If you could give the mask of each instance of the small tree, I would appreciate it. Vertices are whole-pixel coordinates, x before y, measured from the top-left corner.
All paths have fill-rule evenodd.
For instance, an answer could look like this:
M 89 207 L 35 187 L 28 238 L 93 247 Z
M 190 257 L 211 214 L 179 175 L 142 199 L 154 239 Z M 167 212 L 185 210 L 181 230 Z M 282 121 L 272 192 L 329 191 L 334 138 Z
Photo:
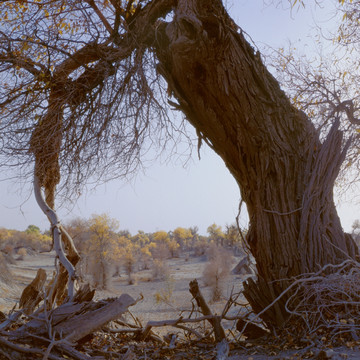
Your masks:
M 128 283 L 133 285 L 134 281 L 133 274 L 136 262 L 137 262 L 137 257 L 135 253 L 136 252 L 136 248 L 133 244 L 129 243 L 123 251 L 124 252 L 122 256 L 122 258 L 123 266 L 128 277 Z
M 89 246 L 87 250 L 88 259 L 90 266 L 90 270 L 94 280 L 94 285 L 98 288 L 105 289 L 109 286 L 110 278 L 110 263 L 116 259 L 118 259 L 120 254 L 117 244 L 117 238 L 116 231 L 119 225 L 115 219 L 111 219 L 108 215 L 103 214 L 101 215 L 93 215 L 89 222 L 90 237 L 89 242 Z
M 189 243 L 193 236 L 192 235 L 191 231 L 188 229 L 180 227 L 177 227 L 173 232 L 173 237 L 175 241 L 179 244 L 180 248 L 184 250 L 188 250 L 190 244 Z
M 224 240 L 225 236 L 222 230 L 221 226 L 219 226 L 214 223 L 207 228 L 208 235 L 209 233 L 210 242 L 214 242 L 217 245 L 223 245 Z

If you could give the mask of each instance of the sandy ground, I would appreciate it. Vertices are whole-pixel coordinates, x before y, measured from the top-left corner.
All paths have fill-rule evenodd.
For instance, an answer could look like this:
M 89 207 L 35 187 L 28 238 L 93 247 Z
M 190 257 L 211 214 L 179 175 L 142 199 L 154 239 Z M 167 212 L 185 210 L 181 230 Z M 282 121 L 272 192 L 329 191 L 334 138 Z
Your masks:
M 241 282 L 243 278 L 238 275 L 230 275 L 226 281 L 223 291 L 224 299 L 215 303 L 211 303 L 211 289 L 205 286 L 201 277 L 206 261 L 205 257 L 190 258 L 187 262 L 184 258 L 172 259 L 168 261 L 171 277 L 164 281 L 151 281 L 151 270 L 136 272 L 135 277 L 135 284 L 129 286 L 126 275 L 113 278 L 110 289 L 96 293 L 96 298 L 104 298 L 118 296 L 125 292 L 135 298 L 143 296 L 142 300 L 129 310 L 145 325 L 147 321 L 156 320 L 177 319 L 181 311 L 191 310 L 191 295 L 188 290 L 190 281 L 196 278 L 199 283 L 201 291 L 211 307 L 213 313 L 221 313 L 229 294 L 241 291 Z M 40 267 L 46 270 L 49 279 L 54 269 L 55 253 L 41 253 L 34 256 L 28 255 L 21 261 L 9 266 L 14 277 L 14 285 L 10 286 L 0 283 L 0 310 L 8 311 L 17 303 L 24 287 L 29 284 Z M 329 357 L 320 357 L 316 356 L 320 349 L 311 349 L 313 356 L 308 356 L 309 352 L 294 350 L 283 351 L 277 354 L 268 354 L 255 346 L 250 346 L 228 358 L 232 360 L 243 359 L 253 360 L 276 359 L 303 359 L 307 358 L 330 359 L 336 360 L 345 359 L 353 360 L 360 359 L 360 351 L 358 346 L 351 349 L 345 347 L 334 349 L 325 349 Z M 168 302 L 156 302 L 156 293 L 172 294 Z M 223 322 L 224 328 L 230 328 L 234 325 L 229 322 Z M 236 307 L 231 310 L 231 314 L 235 314 L 241 309 Z M 174 332 L 174 329 L 162 329 L 161 333 L 169 331 Z M 239 259 L 234 258 L 233 267 Z
M 140 320 L 141 322 L 145 323 L 150 320 L 169 319 L 176 319 L 180 311 L 191 310 L 191 295 L 188 290 L 190 281 L 194 279 L 198 279 L 199 285 L 206 299 L 210 302 L 213 312 L 217 313 L 221 312 L 232 290 L 235 293 L 241 290 L 241 276 L 231 275 L 227 278 L 223 287 L 223 299 L 215 303 L 211 303 L 211 289 L 205 286 L 201 278 L 206 261 L 206 257 L 197 257 L 191 258 L 187 261 L 183 258 L 177 258 L 168 260 L 168 265 L 170 269 L 168 279 L 164 281 L 151 281 L 152 275 L 151 270 L 138 271 L 134 274 L 135 282 L 133 285 L 129 285 L 127 276 L 123 274 L 119 277 L 113 277 L 108 290 L 104 291 L 97 291 L 96 295 L 96 299 L 119 296 L 123 293 L 127 293 L 136 299 L 143 296 L 143 300 L 137 303 L 131 310 Z M 14 264 L 9 265 L 15 280 L 13 285 L 9 286 L 4 284 L 0 285 L 0 310 L 6 311 L 12 308 L 18 300 L 24 287 L 29 284 L 35 276 L 37 271 L 40 267 L 46 270 L 49 279 L 54 271 L 55 254 L 52 252 L 25 256 L 24 260 L 18 261 Z M 170 295 L 168 301 L 156 301 L 156 294 L 161 294 Z M 233 265 L 236 266 L 236 258 L 234 258 Z M 238 310 L 233 308 L 233 312 Z

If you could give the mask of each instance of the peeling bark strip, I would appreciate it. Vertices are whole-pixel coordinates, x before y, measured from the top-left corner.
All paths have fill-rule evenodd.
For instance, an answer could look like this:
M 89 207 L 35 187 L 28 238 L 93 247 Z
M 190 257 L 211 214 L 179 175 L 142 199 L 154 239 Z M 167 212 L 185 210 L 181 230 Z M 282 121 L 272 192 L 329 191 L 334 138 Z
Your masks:
M 242 199 L 246 202 L 250 220 L 250 225 L 247 240 L 257 263 L 258 281 L 245 282 L 245 295 L 256 312 L 266 307 L 290 284 L 285 281 L 274 281 L 316 270 L 328 263 L 339 263 L 348 255 L 353 258 L 358 253 L 352 241 L 344 235 L 334 204 L 332 191 L 336 177 L 347 150 L 342 144 L 342 134 L 336 122 L 323 145 L 311 121 L 300 111 L 294 108 L 273 77 L 264 66 L 260 57 L 249 44 L 225 11 L 220 0 L 178 0 L 174 10 L 173 21 L 158 26 L 156 54 L 159 60 L 158 70 L 169 84 L 169 91 L 179 100 L 179 107 L 198 132 L 222 158 L 239 185 Z M 262 316 L 269 325 L 280 325 L 287 316 L 283 303 L 279 303 Z

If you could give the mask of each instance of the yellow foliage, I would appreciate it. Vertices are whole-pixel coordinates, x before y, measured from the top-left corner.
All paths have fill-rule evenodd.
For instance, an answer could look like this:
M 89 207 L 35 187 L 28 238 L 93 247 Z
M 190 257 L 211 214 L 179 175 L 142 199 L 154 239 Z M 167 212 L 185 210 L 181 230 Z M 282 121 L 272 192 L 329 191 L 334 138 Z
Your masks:
M 115 232 L 118 228 L 118 224 L 117 220 L 111 218 L 106 214 L 99 215 L 93 215 L 89 222 L 89 228 L 91 233 L 89 246 L 87 251 L 90 253 L 97 253 L 101 258 L 111 260 L 115 260 L 121 256 L 121 247 L 119 246 L 117 234 Z
M 153 234 L 153 237 L 156 242 L 166 244 L 170 240 L 167 232 L 163 231 L 158 231 Z

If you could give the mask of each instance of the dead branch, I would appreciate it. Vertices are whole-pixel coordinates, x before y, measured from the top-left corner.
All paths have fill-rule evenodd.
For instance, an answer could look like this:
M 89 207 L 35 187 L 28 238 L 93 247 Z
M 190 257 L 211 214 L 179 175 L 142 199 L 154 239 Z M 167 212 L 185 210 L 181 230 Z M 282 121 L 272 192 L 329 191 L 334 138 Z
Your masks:
M 0 337 L 0 350 L 4 351 L 2 353 L 7 355 L 8 359 L 15 360 L 19 360 L 24 359 L 25 355 L 26 357 L 31 354 L 34 355 L 44 355 L 44 351 L 40 349 L 33 346 L 30 348 L 22 346 L 21 346 L 10 341 L 9 341 L 2 337 Z M 48 358 L 48 359 L 53 360 L 60 360 L 63 358 L 50 354 L 49 353 Z
M 189 290 L 191 294 L 195 300 L 198 306 L 201 310 L 204 316 L 210 315 L 212 317 L 208 319 L 209 322 L 212 326 L 214 330 L 215 338 L 216 342 L 219 342 L 226 338 L 224 330 L 221 325 L 221 317 L 219 316 L 214 316 L 211 311 L 204 298 L 199 288 L 198 283 L 196 279 L 192 280 L 189 285 Z
M 110 321 L 119 317 L 125 312 L 126 312 L 128 307 L 135 304 L 135 300 L 130 296 L 126 294 L 123 294 L 114 301 L 97 310 L 88 313 L 82 314 L 60 323 L 54 327 L 54 331 L 67 337 L 68 341 L 77 341 L 89 334 L 92 333 L 101 328 Z

